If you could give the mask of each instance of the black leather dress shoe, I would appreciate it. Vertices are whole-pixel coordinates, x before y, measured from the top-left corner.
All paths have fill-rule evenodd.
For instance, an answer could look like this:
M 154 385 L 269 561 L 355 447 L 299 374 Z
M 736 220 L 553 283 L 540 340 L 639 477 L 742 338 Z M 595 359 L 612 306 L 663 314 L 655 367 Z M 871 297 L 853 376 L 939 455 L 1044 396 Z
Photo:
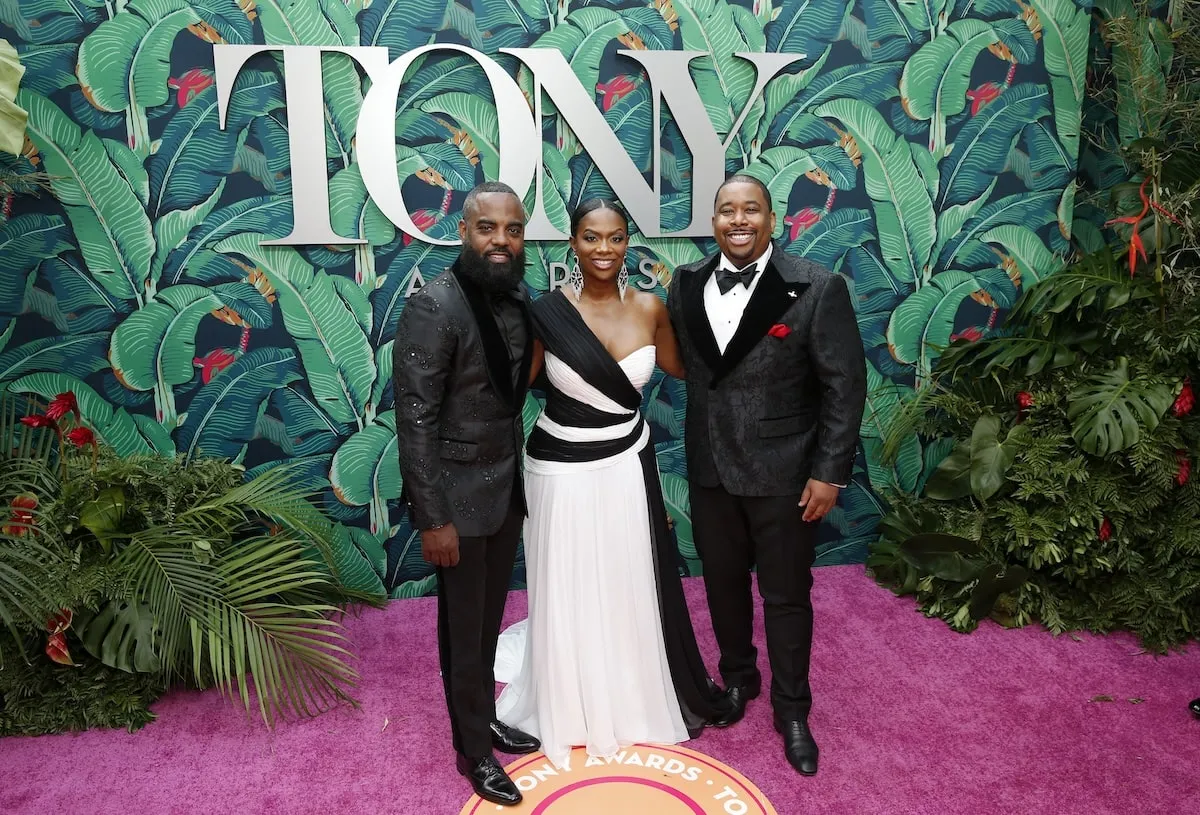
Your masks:
M 819 750 L 805 720 L 792 720 L 784 722 L 776 721 L 775 726 L 777 731 L 783 735 L 786 758 L 793 768 L 803 775 L 811 776 L 816 774 L 818 767 L 818 756 Z
M 1200 698 L 1194 700 L 1190 703 L 1189 708 L 1193 715 L 1200 719 Z
M 731 685 L 726 691 L 726 698 L 728 705 L 728 711 L 722 715 L 713 719 L 711 723 L 713 727 L 724 728 L 733 725 L 744 717 L 748 701 L 755 698 L 760 694 L 761 685 L 746 686 L 738 685 Z
M 541 748 L 541 743 L 537 738 L 518 729 L 494 720 L 490 725 L 491 738 L 494 749 L 509 754 L 526 754 L 535 752 Z
M 472 760 L 460 754 L 457 759 L 457 768 L 470 782 L 476 795 L 485 800 L 499 805 L 514 806 L 521 803 L 523 799 L 521 793 L 502 767 L 497 763 L 494 757 L 490 755 L 478 760 Z

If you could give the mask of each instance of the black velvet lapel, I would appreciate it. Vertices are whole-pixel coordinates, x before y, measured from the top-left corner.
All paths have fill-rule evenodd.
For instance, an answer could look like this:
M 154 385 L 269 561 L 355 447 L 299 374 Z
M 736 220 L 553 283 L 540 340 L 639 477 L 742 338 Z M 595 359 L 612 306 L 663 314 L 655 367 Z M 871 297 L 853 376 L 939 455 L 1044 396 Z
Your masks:
M 511 365 L 507 351 L 507 344 L 502 336 L 486 297 L 482 290 L 460 273 L 456 262 L 452 270 L 465 296 L 479 331 L 484 353 L 488 376 L 493 386 L 502 399 L 510 405 L 514 405 L 514 389 L 512 381 Z
M 704 265 L 687 275 L 683 282 L 683 300 L 684 320 L 697 352 L 711 371 L 717 370 L 721 364 L 721 355 L 707 313 L 704 302 L 704 292 L 705 284 L 718 265 L 720 255 L 718 252 Z
M 774 253 L 747 305 L 740 323 L 717 366 L 713 368 L 713 378 L 710 386 L 715 386 L 767 335 L 769 330 L 792 305 L 800 294 L 809 284 L 805 282 L 789 282 L 784 280 L 774 262 Z

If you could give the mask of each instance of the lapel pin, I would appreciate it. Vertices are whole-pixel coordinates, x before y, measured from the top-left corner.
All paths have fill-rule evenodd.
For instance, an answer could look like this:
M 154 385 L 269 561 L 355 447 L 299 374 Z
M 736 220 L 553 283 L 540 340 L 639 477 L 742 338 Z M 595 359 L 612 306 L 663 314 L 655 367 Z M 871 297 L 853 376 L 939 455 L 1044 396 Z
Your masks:
M 794 290 L 790 290 L 788 293 L 789 297 L 793 298 L 797 298 L 798 296 L 797 292 Z

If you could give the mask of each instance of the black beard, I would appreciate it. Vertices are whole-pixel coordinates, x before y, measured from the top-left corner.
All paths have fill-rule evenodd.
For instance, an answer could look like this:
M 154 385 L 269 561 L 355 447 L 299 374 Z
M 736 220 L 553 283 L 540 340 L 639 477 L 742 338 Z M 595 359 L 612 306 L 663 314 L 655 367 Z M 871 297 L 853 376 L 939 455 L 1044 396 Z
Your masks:
M 515 290 L 523 279 L 525 264 L 525 255 L 524 251 L 501 263 L 494 263 L 465 243 L 461 248 L 459 267 L 464 276 L 486 292 L 493 293 Z

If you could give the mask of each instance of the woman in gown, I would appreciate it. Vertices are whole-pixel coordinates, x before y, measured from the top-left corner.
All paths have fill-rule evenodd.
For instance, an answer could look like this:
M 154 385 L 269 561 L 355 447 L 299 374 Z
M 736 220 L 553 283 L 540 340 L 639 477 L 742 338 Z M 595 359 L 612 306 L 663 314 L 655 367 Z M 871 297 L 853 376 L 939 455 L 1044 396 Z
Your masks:
M 579 262 L 570 286 L 544 295 L 534 303 L 535 363 L 545 373 L 547 404 L 528 440 L 524 478 L 530 515 L 523 530 L 530 616 L 502 635 L 502 649 L 521 656 L 496 704 L 499 719 L 540 737 L 545 753 L 558 768 L 566 766 L 572 746 L 584 746 L 590 756 L 610 757 L 632 743 L 675 744 L 697 735 L 703 726 L 724 713 L 724 693 L 712 682 L 701 659 L 682 589 L 648 426 L 640 414 L 641 392 L 657 364 L 670 375 L 683 375 L 675 339 L 664 304 L 653 294 L 628 289 L 624 266 L 628 229 L 626 214 L 611 202 L 595 199 L 581 204 L 572 216 L 570 242 Z

